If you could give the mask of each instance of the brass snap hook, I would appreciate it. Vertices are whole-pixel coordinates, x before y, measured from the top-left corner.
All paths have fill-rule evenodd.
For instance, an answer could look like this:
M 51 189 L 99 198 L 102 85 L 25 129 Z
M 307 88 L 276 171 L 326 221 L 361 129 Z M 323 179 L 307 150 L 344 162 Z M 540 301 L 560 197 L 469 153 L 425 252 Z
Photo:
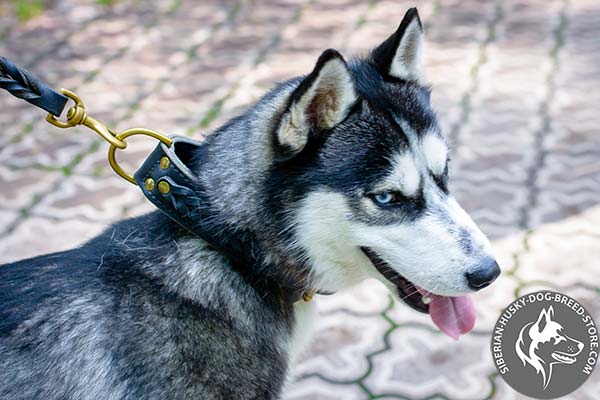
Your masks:
M 70 108 L 67 113 L 67 119 L 65 123 L 59 120 L 53 115 L 49 113 L 46 117 L 46 120 L 53 125 L 62 128 L 68 128 L 79 125 L 83 125 L 95 131 L 106 141 L 112 146 L 121 149 L 125 149 L 128 145 L 122 140 L 118 139 L 116 133 L 109 128 L 107 126 L 91 116 L 87 115 L 84 104 L 78 95 L 67 89 L 62 88 L 60 92 L 69 98 L 74 101 L 75 105 Z
M 118 163 L 116 159 L 116 149 L 125 149 L 127 146 L 125 139 L 133 135 L 140 135 L 149 136 L 156 139 L 170 147 L 172 143 L 172 139 L 160 133 L 144 128 L 133 128 L 118 134 L 96 119 L 88 115 L 86 111 L 83 103 L 79 96 L 73 92 L 66 89 L 62 88 L 61 93 L 74 101 L 75 104 L 68 110 L 65 122 L 59 120 L 53 115 L 49 113 L 46 118 L 49 123 L 60 128 L 69 128 L 79 125 L 83 125 L 95 131 L 105 140 L 110 144 L 108 155 L 109 164 L 116 173 L 123 178 L 131 183 L 136 184 L 136 182 L 132 175 L 128 174 Z

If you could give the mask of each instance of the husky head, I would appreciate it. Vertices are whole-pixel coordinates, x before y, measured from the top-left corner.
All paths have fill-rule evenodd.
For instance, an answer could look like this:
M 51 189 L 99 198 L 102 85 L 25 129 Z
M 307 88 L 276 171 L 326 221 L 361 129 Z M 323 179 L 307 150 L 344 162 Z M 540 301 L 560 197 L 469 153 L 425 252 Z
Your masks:
M 500 272 L 487 239 L 450 194 L 448 182 L 448 148 L 430 105 L 430 92 L 421 63 L 423 29 L 416 8 L 406 13 L 397 31 L 364 58 L 346 61 L 336 50 L 327 50 L 320 57 L 311 73 L 280 85 L 243 116 L 232 121 L 207 140 L 214 173 L 205 174 L 205 184 L 216 191 L 214 200 L 227 215 L 234 216 L 235 229 L 249 229 L 260 244 L 253 247 L 275 263 L 293 265 L 297 276 L 303 275 L 306 287 L 325 292 L 334 292 L 370 277 L 380 280 L 394 293 L 418 311 L 429 312 L 439 327 L 454 338 L 473 327 L 474 311 L 467 295 L 490 284 Z
M 554 320 L 554 311 L 552 306 L 542 310 L 536 321 L 526 324 L 521 330 L 515 346 L 516 353 L 523 363 L 523 365 L 531 365 L 542 377 L 544 390 L 548 385 L 552 375 L 553 366 L 557 364 L 572 364 L 576 362 L 576 357 L 583 349 L 583 343 L 566 335 L 563 326 L 558 322 Z

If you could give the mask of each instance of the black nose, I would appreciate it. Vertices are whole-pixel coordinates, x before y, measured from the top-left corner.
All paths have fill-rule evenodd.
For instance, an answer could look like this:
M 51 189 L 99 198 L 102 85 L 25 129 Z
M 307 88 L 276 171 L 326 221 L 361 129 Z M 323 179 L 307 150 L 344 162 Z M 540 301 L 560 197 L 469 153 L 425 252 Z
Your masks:
M 475 290 L 479 290 L 484 288 L 490 285 L 499 275 L 501 271 L 499 266 L 495 260 L 490 258 L 483 262 L 474 272 L 470 272 L 466 273 L 466 277 L 469 287 Z

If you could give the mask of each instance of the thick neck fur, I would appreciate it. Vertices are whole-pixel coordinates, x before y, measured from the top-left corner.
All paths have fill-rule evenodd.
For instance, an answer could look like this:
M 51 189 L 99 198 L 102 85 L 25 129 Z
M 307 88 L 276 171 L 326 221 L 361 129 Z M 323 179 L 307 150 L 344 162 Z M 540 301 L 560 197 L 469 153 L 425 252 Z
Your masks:
M 214 219 L 214 225 L 211 229 L 225 238 L 232 238 L 242 244 L 246 253 L 260 260 L 251 273 L 258 279 L 268 279 L 281 287 L 283 291 L 293 288 L 297 293 L 310 288 L 309 277 L 309 269 L 302 257 L 292 245 L 291 230 L 290 226 L 293 222 L 292 216 L 269 210 L 267 205 L 272 199 L 265 182 L 274 163 L 274 156 L 272 146 L 272 133 L 276 119 L 285 106 L 287 95 L 297 84 L 297 80 L 291 81 L 268 94 L 242 117 L 235 118 L 218 130 L 208 138 L 201 154 L 196 155 L 191 168 L 198 177 L 200 186 L 207 197 Z
M 242 271 L 231 263 L 228 258 L 211 247 L 201 239 L 193 236 L 157 211 L 148 215 L 137 218 L 135 222 L 124 221 L 93 240 L 104 244 L 97 249 L 104 249 L 104 253 L 99 256 L 101 263 L 97 271 L 113 280 L 116 274 L 135 274 L 144 276 L 150 286 L 164 293 L 170 293 L 182 302 L 189 302 L 209 310 L 219 310 L 223 313 L 237 316 L 232 323 L 239 324 L 238 328 L 252 331 L 261 329 L 264 322 L 256 322 L 267 317 L 254 318 L 257 302 L 273 312 L 287 314 L 291 309 L 291 305 L 286 303 L 279 290 L 273 283 L 257 279 L 251 270 Z M 128 282 L 129 278 L 123 277 L 122 282 Z

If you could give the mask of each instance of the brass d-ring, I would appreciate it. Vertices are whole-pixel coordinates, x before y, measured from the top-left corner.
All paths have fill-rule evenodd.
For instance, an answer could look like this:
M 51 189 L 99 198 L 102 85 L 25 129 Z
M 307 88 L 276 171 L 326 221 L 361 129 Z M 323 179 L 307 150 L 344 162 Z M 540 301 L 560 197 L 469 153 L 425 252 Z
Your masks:
M 170 147 L 173 141 L 172 139 L 165 135 L 145 128 L 132 128 L 116 135 L 115 138 L 120 141 L 123 141 L 130 136 L 139 135 L 149 136 L 156 139 Z M 133 184 L 137 184 L 134 178 L 121 168 L 116 159 L 116 151 L 118 147 L 112 144 L 111 145 L 108 151 L 108 157 L 109 163 L 113 170 L 120 176 Z

